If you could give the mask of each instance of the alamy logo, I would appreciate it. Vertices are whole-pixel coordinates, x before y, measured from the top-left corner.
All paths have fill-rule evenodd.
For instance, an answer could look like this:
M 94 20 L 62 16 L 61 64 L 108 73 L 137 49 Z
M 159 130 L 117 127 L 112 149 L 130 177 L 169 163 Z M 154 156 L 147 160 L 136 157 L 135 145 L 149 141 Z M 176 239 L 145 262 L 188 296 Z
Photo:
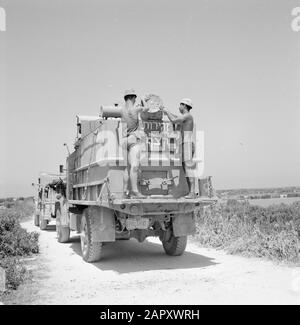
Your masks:
M 6 31 L 6 13 L 4 8 L 0 7 L 0 33 L 2 30 L 2 32 Z
M 292 30 L 296 32 L 299 32 L 300 30 L 300 7 L 296 7 L 292 9 L 291 15 L 295 17 L 292 21 L 291 26 Z

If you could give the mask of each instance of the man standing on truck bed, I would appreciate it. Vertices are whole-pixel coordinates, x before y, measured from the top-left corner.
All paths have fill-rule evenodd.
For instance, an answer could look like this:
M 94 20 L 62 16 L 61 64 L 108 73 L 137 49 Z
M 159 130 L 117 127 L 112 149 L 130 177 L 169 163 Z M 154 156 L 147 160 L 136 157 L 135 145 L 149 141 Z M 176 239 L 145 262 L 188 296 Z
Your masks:
M 134 105 L 137 97 L 136 92 L 132 89 L 129 90 L 126 90 L 124 95 L 125 105 L 122 109 L 122 123 L 125 124 L 125 131 L 123 135 L 126 139 L 127 144 L 127 150 L 128 158 L 123 181 L 123 194 L 125 198 L 129 198 L 128 182 L 130 178 L 131 192 L 134 197 L 141 198 L 145 198 L 138 190 L 138 173 L 140 165 L 141 141 L 145 135 L 142 130 L 139 130 L 139 113 L 142 111 L 146 111 L 150 110 L 144 106 L 144 102 L 142 99 L 142 105 Z
M 183 165 L 184 169 L 187 179 L 189 187 L 189 193 L 185 198 L 195 198 L 196 194 L 195 193 L 195 178 L 193 175 L 192 171 L 195 166 L 193 162 L 193 155 L 195 150 L 195 146 L 193 140 L 193 135 L 194 121 L 193 117 L 190 112 L 193 106 L 191 99 L 185 98 L 181 100 L 179 108 L 181 115 L 177 116 L 173 114 L 164 108 L 164 111 L 168 117 L 170 121 L 177 124 L 181 124 L 182 135 L 182 139 L 183 145 L 182 144 L 183 160 Z

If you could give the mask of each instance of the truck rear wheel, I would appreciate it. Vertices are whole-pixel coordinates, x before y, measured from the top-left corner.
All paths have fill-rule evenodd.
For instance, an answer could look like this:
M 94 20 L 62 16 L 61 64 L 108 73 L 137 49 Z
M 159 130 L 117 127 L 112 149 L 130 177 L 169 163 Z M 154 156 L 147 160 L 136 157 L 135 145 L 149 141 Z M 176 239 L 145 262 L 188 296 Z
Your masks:
M 46 230 L 48 222 L 46 222 L 48 221 L 43 219 L 41 220 L 40 220 L 39 224 L 40 222 L 40 229 L 42 230 Z
M 67 226 L 61 226 L 61 214 L 60 210 L 57 210 L 56 213 L 56 226 L 57 238 L 58 242 L 63 243 L 65 243 L 69 241 L 70 237 L 70 228 Z
M 39 214 L 37 213 L 35 213 L 34 220 L 34 225 L 38 227 L 39 225 Z
M 185 250 L 187 243 L 187 236 L 184 236 L 176 237 L 172 234 L 169 238 L 168 240 L 164 240 L 162 241 L 163 247 L 167 255 L 176 256 L 182 255 Z
M 82 256 L 85 261 L 90 263 L 99 261 L 101 258 L 103 242 L 93 242 L 92 239 L 92 234 L 95 230 L 91 221 L 91 219 L 89 215 L 89 208 L 85 209 L 82 216 L 81 225 L 81 233 L 80 238 L 81 242 Z
M 63 243 L 67 243 L 69 241 L 70 237 L 70 229 L 71 228 L 67 227 L 58 226 L 57 229 L 57 236 L 58 242 Z

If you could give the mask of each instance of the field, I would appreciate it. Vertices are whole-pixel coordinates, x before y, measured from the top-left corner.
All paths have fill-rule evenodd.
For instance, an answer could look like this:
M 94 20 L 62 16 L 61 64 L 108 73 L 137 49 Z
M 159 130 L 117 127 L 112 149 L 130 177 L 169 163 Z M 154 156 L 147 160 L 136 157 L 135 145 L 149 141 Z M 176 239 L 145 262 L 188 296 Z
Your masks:
M 201 244 L 205 246 L 223 249 L 232 254 L 240 254 L 246 256 L 251 256 L 267 258 L 277 261 L 282 261 L 294 263 L 300 263 L 300 257 L 299 253 L 300 247 L 300 200 L 291 204 L 281 204 L 264 207 L 234 200 L 228 200 L 227 202 L 218 204 L 203 211 L 199 211 L 197 219 L 197 234 L 195 237 Z
M 300 201 L 300 198 L 298 197 L 294 197 L 296 198 L 290 197 L 292 198 L 280 198 L 262 199 L 255 199 L 249 200 L 249 203 L 252 205 L 259 205 L 257 206 L 267 207 L 271 205 L 278 204 L 282 204 L 280 203 L 286 204 L 290 204 L 297 201 Z
M 268 188 L 249 188 L 231 189 L 217 190 L 217 192 L 218 196 L 222 196 L 220 197 L 226 196 L 229 198 L 237 197 L 241 195 L 245 196 L 258 195 L 264 195 L 269 194 L 273 195 L 277 194 L 278 195 L 290 193 L 300 193 L 300 187 L 298 186 L 292 186 L 288 187 Z

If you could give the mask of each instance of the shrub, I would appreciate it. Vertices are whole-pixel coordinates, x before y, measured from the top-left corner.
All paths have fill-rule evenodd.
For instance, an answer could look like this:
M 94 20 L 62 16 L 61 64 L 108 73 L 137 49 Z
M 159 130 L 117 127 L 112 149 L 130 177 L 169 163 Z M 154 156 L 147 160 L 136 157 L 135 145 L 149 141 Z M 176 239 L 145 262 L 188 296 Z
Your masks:
M 39 249 L 38 242 L 38 232 L 28 232 L 20 226 L 20 220 L 29 216 L 32 212 L 32 208 L 26 200 L 22 202 L 16 202 L 12 208 L 8 208 L 0 211 L 0 266 L 4 268 L 6 272 L 6 286 L 10 289 L 16 289 L 23 280 L 25 276 L 26 272 L 24 265 L 20 262 L 19 257 L 27 256 L 33 253 L 38 253 Z
M 197 231 L 196 238 L 204 245 L 219 248 L 223 248 L 233 254 L 241 254 L 249 256 L 264 257 L 275 260 L 281 261 L 300 262 L 300 257 L 299 253 L 300 245 L 300 201 L 296 202 L 291 205 L 282 204 L 278 205 L 273 205 L 267 208 L 251 205 L 246 202 L 241 202 L 234 200 L 229 200 L 224 204 L 218 204 L 212 207 L 206 208 L 203 213 L 199 213 L 197 217 Z
M 8 258 L 0 259 L 0 266 L 5 269 L 6 273 L 6 288 L 9 289 L 17 289 L 17 288 L 23 281 L 25 277 L 26 273 L 26 269 L 22 263 L 20 262 L 18 258 L 10 257 L 6 257 Z
M 13 211 L 8 210 L 6 215 L 2 216 L 0 214 L 0 257 L 13 256 L 23 256 L 28 255 L 32 253 L 38 253 L 39 249 L 38 244 L 38 233 L 34 232 L 28 232 L 20 226 L 18 215 Z

